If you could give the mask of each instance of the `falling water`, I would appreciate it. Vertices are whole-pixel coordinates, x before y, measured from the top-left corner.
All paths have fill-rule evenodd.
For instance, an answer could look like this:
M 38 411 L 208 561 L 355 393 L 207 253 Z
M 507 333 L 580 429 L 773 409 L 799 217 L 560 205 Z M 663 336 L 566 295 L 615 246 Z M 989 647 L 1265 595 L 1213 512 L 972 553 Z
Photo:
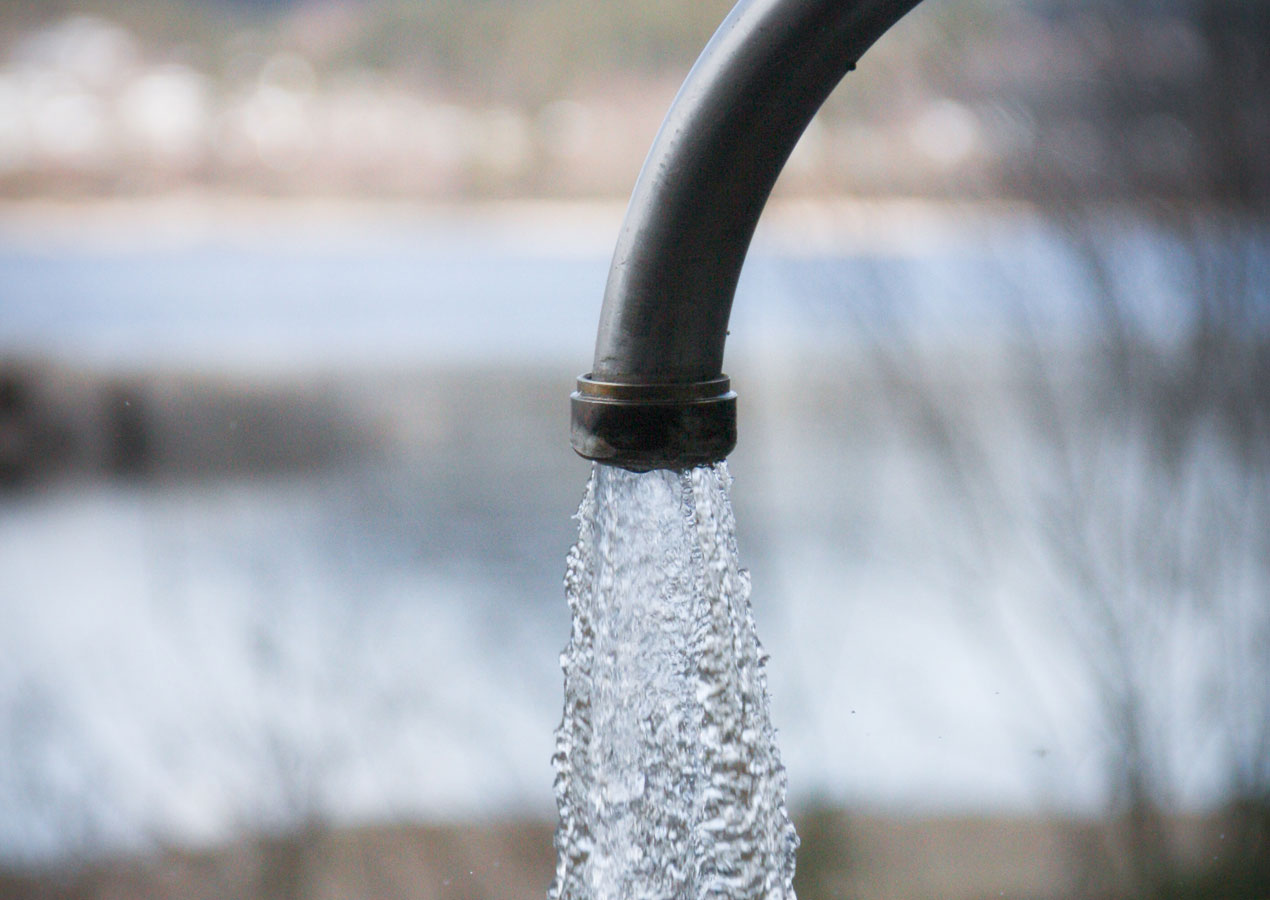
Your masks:
M 573 617 L 572 634 L 562 658 L 565 680 L 565 709 L 557 735 L 555 791 L 560 814 L 557 873 L 549 893 L 550 900 L 794 900 L 792 881 L 797 840 L 785 806 L 785 775 L 775 744 L 763 667 L 765 661 L 751 617 L 749 574 L 738 566 L 726 464 L 686 471 L 638 473 L 595 465 L 579 513 L 579 538 L 567 561 L 566 590 Z

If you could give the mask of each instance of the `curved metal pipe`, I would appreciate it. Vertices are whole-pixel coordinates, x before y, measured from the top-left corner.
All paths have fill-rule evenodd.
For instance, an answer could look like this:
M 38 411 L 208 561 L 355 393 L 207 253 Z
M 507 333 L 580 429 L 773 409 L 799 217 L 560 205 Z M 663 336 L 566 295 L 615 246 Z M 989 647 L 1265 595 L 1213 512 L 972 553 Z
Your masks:
M 777 177 L 805 128 L 831 91 L 868 48 L 919 0 L 741 0 L 711 39 L 672 104 L 638 178 L 617 243 L 605 293 L 592 372 L 580 378 L 573 402 L 572 444 L 581 456 L 632 469 L 684 468 L 720 460 L 736 445 L 735 397 L 721 373 L 724 345 L 734 292 L 755 227 Z

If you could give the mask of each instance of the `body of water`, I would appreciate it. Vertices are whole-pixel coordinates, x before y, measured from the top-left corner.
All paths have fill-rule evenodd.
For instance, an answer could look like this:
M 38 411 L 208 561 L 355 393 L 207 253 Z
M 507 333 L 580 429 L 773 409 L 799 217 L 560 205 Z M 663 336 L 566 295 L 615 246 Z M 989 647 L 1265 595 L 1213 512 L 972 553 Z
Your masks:
M 567 449 L 567 390 L 589 361 L 616 218 L 503 216 L 179 228 L 95 225 L 0 229 L 0 361 L 32 361 L 98 378 L 198 372 L 238 385 L 323 374 L 372 449 L 313 470 L 119 478 L 66 475 L 0 496 L 0 856 L 25 861 L 171 840 L 201 842 L 318 817 L 339 821 L 552 814 L 550 752 L 562 701 L 558 656 L 569 635 L 561 577 L 588 468 Z M 1051 620 L 1056 579 L 1029 543 L 1045 531 L 1010 518 L 1051 496 L 1060 468 L 1021 427 L 1000 378 L 1020 332 L 1048 346 L 1082 346 L 1103 313 L 1088 301 L 1089 273 L 1057 229 L 1030 221 L 892 215 L 874 230 L 851 216 L 762 232 L 736 302 L 728 366 L 741 397 L 741 444 L 733 460 L 741 557 L 753 567 L 755 617 L 773 658 L 768 669 L 793 803 L 838 802 L 919 809 L 1098 809 L 1109 799 L 1108 748 L 1080 642 Z M 1002 465 L 1007 515 L 949 481 L 939 433 L 922 432 L 918 416 L 881 403 L 878 367 L 888 334 L 922 359 L 912 382 L 951 394 Z M 1117 279 L 1139 299 L 1132 311 L 1155 341 L 1186 333 L 1192 309 L 1166 239 L 1144 240 L 1140 231 L 1122 235 Z M 1201 805 L 1224 797 L 1227 755 L 1208 735 L 1200 697 L 1189 690 L 1169 726 L 1169 787 L 1182 802 Z M 1254 533 L 1241 532 L 1227 569 L 1237 614 L 1262 628 L 1255 597 L 1267 581 Z M 1211 434 L 1191 485 L 1221 509 L 1248 473 Z M 971 505 L 1001 557 L 981 572 L 955 555 L 973 535 Z M 1202 681 L 1217 644 L 1200 646 L 1193 681 Z M 1151 702 L 1167 705 L 1179 696 L 1171 683 Z M 1080 396 L 1112 388 L 1069 381 Z M 1170 622 L 1150 634 L 1183 634 Z M 1175 514 L 1209 521 L 1182 504 Z M 180 425 L 180 397 L 167 414 Z

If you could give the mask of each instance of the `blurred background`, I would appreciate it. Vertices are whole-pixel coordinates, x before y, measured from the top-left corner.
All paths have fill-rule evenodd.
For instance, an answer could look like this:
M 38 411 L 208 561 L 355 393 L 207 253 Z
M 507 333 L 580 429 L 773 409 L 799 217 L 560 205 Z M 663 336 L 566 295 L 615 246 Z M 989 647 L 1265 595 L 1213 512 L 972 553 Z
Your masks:
M 607 267 L 628 192 L 674 90 L 730 4 L 548 0 L 12 0 L 0 5 L 0 897 L 485 898 L 543 896 L 553 870 L 550 752 L 562 701 L 558 655 L 569 635 L 561 578 L 588 469 L 567 447 L 567 394 L 589 361 Z M 928 0 L 877 45 L 828 103 L 792 157 L 758 233 L 734 309 L 727 368 L 742 399 L 733 495 L 802 847 L 797 885 L 802 898 L 1267 898 L 1270 881 L 1270 4 L 1257 0 Z

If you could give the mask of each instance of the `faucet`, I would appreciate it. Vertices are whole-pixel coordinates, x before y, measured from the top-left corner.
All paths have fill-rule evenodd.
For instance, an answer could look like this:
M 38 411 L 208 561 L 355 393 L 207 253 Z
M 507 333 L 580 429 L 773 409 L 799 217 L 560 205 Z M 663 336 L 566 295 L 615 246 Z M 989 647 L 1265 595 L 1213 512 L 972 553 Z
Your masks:
M 804 130 L 828 95 L 868 48 L 920 0 L 741 0 L 720 26 L 693 67 L 670 108 L 639 175 L 618 238 L 604 296 L 592 370 L 578 379 L 572 405 L 571 444 L 582 457 L 632 470 L 681 469 L 721 461 L 736 445 L 736 396 L 721 368 L 732 300 L 751 238 L 775 181 Z

